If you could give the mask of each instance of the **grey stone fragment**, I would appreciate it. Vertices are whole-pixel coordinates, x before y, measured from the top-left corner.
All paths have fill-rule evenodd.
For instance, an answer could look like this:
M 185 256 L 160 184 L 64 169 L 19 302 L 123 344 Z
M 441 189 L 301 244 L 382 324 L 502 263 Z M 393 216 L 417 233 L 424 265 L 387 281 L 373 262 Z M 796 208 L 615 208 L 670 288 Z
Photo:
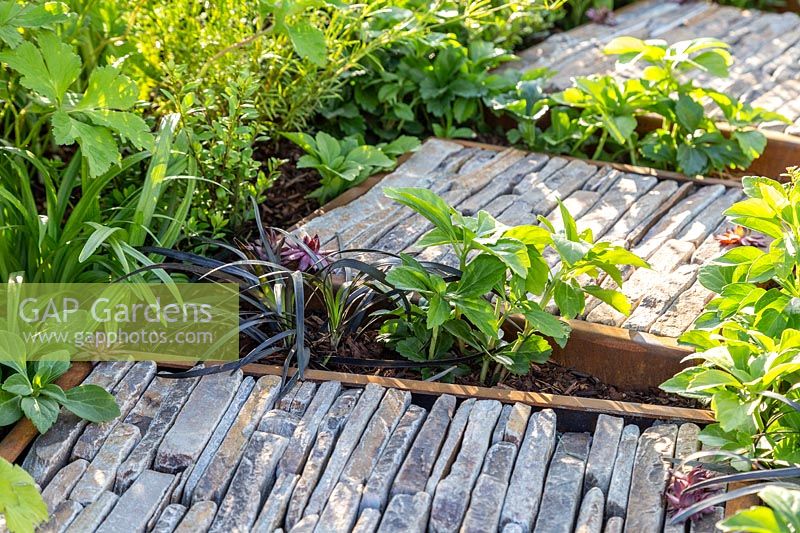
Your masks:
M 516 195 L 509 198 L 511 200 L 507 208 L 502 211 L 499 215 L 495 217 L 501 223 L 511 226 L 529 224 L 536 224 L 536 217 L 533 213 L 533 206 Z
M 626 174 L 617 181 L 603 196 L 590 212 L 580 217 L 578 223 L 581 230 L 590 229 L 595 239 L 600 239 L 628 210 L 636 201 L 640 197 L 645 194 L 657 184 L 658 180 L 654 177 Z
M 279 460 L 288 443 L 288 439 L 278 435 L 255 432 L 250 439 L 225 495 L 220 504 L 214 521 L 209 531 L 219 533 L 234 531 L 248 531 L 254 524 L 266 496 L 271 490 L 275 480 L 275 470 Z
M 119 468 L 115 483 L 115 493 L 122 494 L 144 470 L 152 468 L 152 463 L 158 448 L 165 434 L 169 430 L 199 379 L 195 378 L 185 379 L 171 380 L 172 384 L 165 400 L 152 419 L 147 428 L 146 432 L 139 443 Z
M 584 493 L 593 487 L 599 487 L 604 495 L 608 492 L 618 447 L 624 425 L 624 419 L 617 417 L 601 414 L 598 417 L 593 436 L 591 450 L 588 457 L 585 480 Z
M 289 412 L 298 417 L 302 417 L 315 396 L 316 389 L 317 385 L 313 382 L 307 381 L 301 384 L 296 393 L 289 402 L 284 402 L 282 398 L 279 408 Z
M 543 167 L 537 171 L 525 175 L 515 187 L 513 191 L 513 195 L 521 196 L 530 190 L 540 186 L 544 181 L 552 176 L 558 171 L 566 167 L 569 161 L 560 157 L 551 157 Z
M 503 433 L 502 440 L 513 444 L 519 446 L 523 440 L 530 416 L 531 410 L 531 406 L 517 402 L 513 405 Z
M 377 529 L 380 523 L 382 516 L 381 512 L 379 510 L 372 508 L 365 508 L 360 514 L 358 519 L 353 529 L 352 533 L 374 533 Z
M 278 409 L 274 409 L 265 413 L 258 425 L 258 431 L 280 435 L 288 438 L 292 437 L 300 421 L 299 417 L 287 411 Z
M 357 519 L 361 494 L 363 490 L 363 485 L 353 485 L 348 481 L 340 481 L 334 488 L 322 513 L 320 514 L 315 533 L 332 533 L 342 531 L 351 531 Z
M 281 474 L 277 478 L 262 509 L 252 529 L 253 532 L 266 533 L 270 533 L 283 524 L 287 508 L 295 486 L 300 476 L 296 474 Z
M 702 312 L 705 306 L 714 295 L 712 291 L 703 287 L 699 281 L 695 280 L 691 287 L 677 296 L 666 311 L 654 322 L 650 329 L 650 333 L 662 336 L 676 338 L 689 329 L 696 319 Z
M 479 477 L 472 492 L 468 509 L 463 521 L 461 532 L 478 532 L 490 530 L 497 530 L 508 484 L 517 450 L 516 446 L 509 442 L 502 441 L 495 444 L 489 449 L 484 462 L 482 472 Z
M 211 501 L 207 501 L 195 503 L 191 506 L 182 520 L 173 533 L 194 533 L 207 531 L 213 522 L 217 507 L 216 503 Z
M 655 211 L 662 206 L 674 195 L 678 188 L 676 181 L 665 180 L 660 182 L 641 197 L 633 204 L 627 210 L 604 235 L 604 240 L 611 242 L 621 241 L 625 242 L 634 231 L 652 217 Z
M 70 496 L 73 500 L 85 505 L 92 503 L 104 492 L 113 488 L 118 468 L 141 438 L 138 427 L 122 423 L 116 427 L 104 442 L 102 446 L 72 491 Z
M 347 420 L 326 467 L 309 500 L 304 515 L 321 514 L 329 496 L 349 460 L 351 455 L 358 445 L 364 432 L 384 393 L 384 388 L 373 384 L 368 384 L 361 395 L 358 402 L 351 415 Z
M 170 388 L 174 383 L 174 380 L 160 377 L 154 377 L 143 393 L 138 399 L 133 407 L 124 420 L 125 423 L 136 425 L 139 428 L 142 435 L 146 433 L 151 422 L 161 406 Z
M 509 403 L 505 405 L 503 405 L 502 410 L 494 429 L 491 440 L 491 444 L 494 444 L 498 442 L 502 441 L 503 436 L 507 422 L 511 412 L 512 407 Z
M 634 310 L 622 324 L 625 328 L 638 331 L 649 331 L 653 325 L 663 313 L 667 311 L 677 295 L 682 293 L 691 288 L 696 278 L 698 269 L 698 265 L 681 265 L 678 269 L 662 277 L 658 282 L 651 285 Z
M 141 474 L 134 484 L 121 496 L 111 512 L 97 531 L 103 533 L 115 533 L 120 531 L 133 532 L 142 532 L 148 528 L 148 524 L 163 508 L 175 480 L 175 475 L 148 470 Z
M 447 436 L 440 448 L 438 456 L 427 480 L 425 491 L 429 494 L 433 495 L 439 482 L 450 467 L 455 459 L 465 430 L 470 416 L 470 412 L 476 401 L 473 397 L 462 402 L 459 406 L 451 422 L 447 432 Z M 412 454 L 414 450 L 412 447 Z
M 602 533 L 604 517 L 604 495 L 602 490 L 597 487 L 593 487 L 585 494 L 583 498 L 575 527 L 575 533 Z
M 677 435 L 674 457 L 679 459 L 683 459 L 700 449 L 700 441 L 698 440 L 700 432 L 700 428 L 696 424 L 690 423 L 685 423 L 680 425 Z
M 171 533 L 174 531 L 178 524 L 184 517 L 187 511 L 187 508 L 181 504 L 173 503 L 164 508 L 151 533 Z
M 318 436 L 310 453 L 304 469 L 293 493 L 287 510 L 286 523 L 287 528 L 291 528 L 301 520 L 308 501 L 333 451 L 335 445 L 336 435 L 329 431 L 321 431 Z
M 571 533 L 582 494 L 582 486 L 589 449 L 591 437 L 588 433 L 564 433 L 561 438 L 555 452 L 549 468 L 535 527 L 535 531 L 560 532 Z
M 607 520 L 604 530 L 603 529 L 604 533 L 623 533 L 624 522 L 622 517 L 617 516 L 613 516 Z
M 610 167 L 605 167 L 601 166 L 596 174 L 593 175 L 584 185 L 583 189 L 587 191 L 597 192 L 602 194 L 612 187 L 622 175 L 620 171 Z
M 156 364 L 152 361 L 143 361 L 135 364 L 113 390 L 113 394 L 122 416 L 114 420 L 98 424 L 92 423 L 87 426 L 73 448 L 71 459 L 83 458 L 91 462 L 107 438 L 121 420 L 125 418 L 154 377 L 156 370 Z
M 533 187 L 526 190 L 522 187 L 526 180 L 515 187 L 515 193 L 520 194 L 522 199 L 532 205 L 535 213 L 545 215 L 557 206 L 557 198 L 565 198 L 580 188 L 591 176 L 597 172 L 597 167 L 578 160 L 572 160 L 563 168 L 558 170 L 550 177 Z
M 426 492 L 419 492 L 414 495 L 399 494 L 393 497 L 388 506 L 378 529 L 379 533 L 424 533 L 427 527 L 431 503 L 431 496 Z
M 663 526 L 665 510 L 665 505 L 663 495 L 669 476 L 669 468 L 664 459 L 673 456 L 677 431 L 677 426 L 670 424 L 664 424 L 651 427 L 644 431 L 640 438 L 636 454 L 636 459 L 632 473 L 630 493 L 637 496 L 630 499 L 625 520 L 625 532 L 655 531 Z
M 23 462 L 23 467 L 34 479 L 41 486 L 45 486 L 57 471 L 67 464 L 70 453 L 74 444 L 88 423 L 65 409 L 61 409 L 56 423 L 44 434 L 37 437 Z M 95 384 L 108 390 L 112 389 L 134 364 L 130 362 L 119 361 L 98 363 L 82 384 Z
M 94 502 L 84 508 L 82 512 L 72 522 L 67 530 L 68 533 L 82 533 L 94 531 L 100 526 L 117 502 L 118 496 L 112 492 L 104 491 Z
M 255 385 L 255 380 L 249 376 L 243 379 L 235 395 L 196 462 L 184 471 L 182 482 L 183 487 L 180 496 L 180 501 L 184 506 L 191 507 L 192 497 L 194 489 L 210 463 L 213 459 L 219 447 L 236 419 L 241 408 L 247 400 Z
M 523 528 L 519 524 L 513 523 L 509 523 L 502 529 L 502 533 L 523 533 Z
M 381 455 L 370 474 L 364 489 L 361 501 L 361 510 L 372 508 L 383 510 L 387 503 L 391 486 L 397 472 L 415 438 L 420 427 L 425 419 L 426 410 L 416 405 L 410 405 L 400 420 L 387 443 Z
M 89 464 L 86 460 L 79 459 L 70 463 L 56 473 L 46 487 L 42 490 L 41 494 L 49 513 L 53 513 L 60 502 L 69 496 L 72 490 L 83 475 Z
M 501 514 L 500 524 L 503 529 L 510 524 L 517 524 L 524 531 L 530 531 L 537 516 L 548 465 L 556 445 L 556 415 L 551 409 L 545 409 L 532 415 L 525 434 L 509 484 Z
M 395 478 L 391 490 L 391 495 L 402 494 L 414 494 L 425 489 L 427 481 L 443 442 L 455 408 L 455 397 L 448 395 L 443 395 L 437 399 L 421 428 Z
M 279 376 L 264 376 L 259 379 L 247 400 L 240 409 L 236 419 L 230 428 L 205 471 L 198 481 L 192 494 L 192 501 L 214 501 L 219 503 L 227 489 L 237 465 L 250 438 L 258 426 L 259 422 L 266 411 L 271 409 L 277 397 L 282 382 Z M 220 506 L 220 513 L 224 506 Z
M 722 221 L 724 217 L 723 213 L 727 209 L 734 203 L 741 199 L 743 194 L 741 190 L 736 188 L 732 188 L 716 199 L 702 212 L 702 216 L 697 216 L 688 224 L 681 231 L 676 237 L 680 240 L 693 243 L 695 246 L 699 246 L 718 226 Z
M 177 473 L 192 465 L 199 457 L 234 396 L 242 380 L 242 373 L 239 369 L 236 374 L 220 373 L 203 376 L 195 388 L 159 447 L 154 462 L 155 470 L 170 473 Z
M 315 514 L 313 515 L 306 516 L 298 522 L 290 529 L 290 533 L 314 533 L 319 517 L 320 516 Z
M 465 515 L 469 501 L 469 496 L 480 473 L 481 466 L 489 446 L 493 430 L 502 409 L 500 402 L 493 400 L 479 400 L 473 405 L 463 437 L 460 451 L 447 476 L 438 483 L 431 506 L 430 531 L 457 531 Z
M 640 432 L 638 426 L 630 424 L 625 427 L 620 438 L 606 500 L 606 516 L 623 518 L 626 514 L 631 478 Z
M 83 510 L 83 506 L 79 503 L 71 500 L 64 500 L 57 506 L 55 511 L 50 516 L 49 520 L 44 524 L 37 528 L 37 533 L 64 533 L 72 522 L 78 517 Z
M 541 154 L 530 154 L 516 162 L 504 171 L 498 174 L 484 187 L 458 205 L 458 210 L 467 215 L 472 215 L 485 206 L 495 198 L 502 195 L 510 194 L 519 181 L 526 175 L 541 169 L 549 158 Z

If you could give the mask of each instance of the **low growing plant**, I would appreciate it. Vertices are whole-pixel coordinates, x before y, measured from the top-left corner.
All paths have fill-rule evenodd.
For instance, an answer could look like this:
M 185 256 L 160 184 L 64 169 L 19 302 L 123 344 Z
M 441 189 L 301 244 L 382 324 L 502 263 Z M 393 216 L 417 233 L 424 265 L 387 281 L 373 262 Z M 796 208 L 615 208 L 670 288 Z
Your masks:
M 47 508 L 33 478 L 20 466 L 13 464 L 0 457 L 0 513 L 5 521 L 5 525 L 11 533 L 34 533 L 37 526 L 45 522 L 48 518 Z

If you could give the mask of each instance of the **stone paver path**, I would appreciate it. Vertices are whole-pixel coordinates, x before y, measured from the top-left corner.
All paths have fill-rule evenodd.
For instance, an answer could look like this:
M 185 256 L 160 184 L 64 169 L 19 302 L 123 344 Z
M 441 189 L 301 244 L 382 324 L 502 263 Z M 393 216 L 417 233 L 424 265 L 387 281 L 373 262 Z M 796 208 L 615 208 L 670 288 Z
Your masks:
M 388 532 L 585 531 L 660 531 L 666 518 L 662 494 L 669 474 L 665 458 L 684 455 L 696 449 L 697 425 L 667 423 L 627 425 L 623 419 L 601 414 L 594 425 L 580 428 L 561 428 L 554 410 L 535 410 L 524 404 L 504 405 L 494 400 L 458 400 L 446 395 L 418 405 L 408 393 L 371 384 L 364 389 L 347 388 L 336 382 L 298 384 L 277 402 L 278 380 L 270 376 L 258 378 L 227 374 L 142 386 L 132 398 L 126 388 L 115 387 L 116 395 L 132 399 L 132 412 L 148 412 L 132 425 L 127 417 L 108 423 L 105 440 L 91 461 L 73 455 L 80 437 L 55 443 L 40 436 L 22 463 L 42 486 L 53 519 L 39 531 L 67 532 L 330 531 Z M 124 381 L 149 375 L 146 363 L 120 365 L 99 363 L 89 380 Z M 222 406 L 200 417 L 197 410 L 216 398 Z M 63 431 L 76 421 L 62 412 L 55 430 Z M 81 435 L 97 434 L 95 424 L 82 426 Z M 175 413 L 174 403 L 178 395 L 185 396 Z
M 595 239 L 622 244 L 649 261 L 653 270 L 623 271 L 624 282 L 623 291 L 632 303 L 632 312 L 628 318 L 598 300 L 588 300 L 584 318 L 591 321 L 676 338 L 691 326 L 712 294 L 697 281 L 699 267 L 723 252 L 715 237 L 729 226 L 724 221 L 723 211 L 744 196 L 740 188 L 718 184 L 704 185 L 620 172 L 608 166 L 598 166 L 579 161 L 510 149 L 494 151 L 436 139 L 428 141 L 407 161 L 365 194 L 349 204 L 332 210 L 302 226 L 298 232 L 317 234 L 331 245 L 336 238 L 343 248 L 367 248 L 415 254 L 419 259 L 456 265 L 456 259 L 441 247 L 418 248 L 414 243 L 432 226 L 424 219 L 384 197 L 383 187 L 413 186 L 432 189 L 467 215 L 483 209 L 508 225 L 537 224 L 537 215 L 544 215 L 557 226 L 562 225 L 556 199 L 562 199 L 576 219 L 579 229 L 591 229 Z M 552 256 L 546 256 L 552 266 L 558 260 Z
M 644 39 L 661 39 L 671 43 L 699 37 L 717 38 L 730 45 L 734 61 L 730 77 L 723 79 L 694 75 L 699 82 L 735 95 L 749 103 L 782 113 L 793 122 L 789 125 L 779 122 L 764 124 L 764 128 L 800 136 L 800 16 L 794 13 L 770 13 L 736 8 L 703 1 L 679 2 L 660 0 L 641 0 L 622 10 L 615 19 L 616 25 L 610 26 L 590 23 L 550 37 L 541 43 L 518 54 L 520 60 L 504 65 L 504 69 L 527 70 L 540 67 L 548 67 L 559 72 L 551 81 L 555 88 L 564 89 L 570 85 L 572 77 L 615 72 L 615 57 L 603 55 L 602 48 L 615 37 L 632 36 Z M 640 78 L 642 66 L 617 66 L 617 73 L 627 78 Z M 719 115 L 718 109 L 709 103 L 709 109 Z

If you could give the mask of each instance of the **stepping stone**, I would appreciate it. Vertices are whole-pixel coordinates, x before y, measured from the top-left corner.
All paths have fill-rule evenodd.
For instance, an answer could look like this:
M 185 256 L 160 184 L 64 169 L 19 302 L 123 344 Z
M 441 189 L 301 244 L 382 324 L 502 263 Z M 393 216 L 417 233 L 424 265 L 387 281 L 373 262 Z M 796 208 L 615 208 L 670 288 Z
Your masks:
M 309 499 L 316 485 L 322 474 L 335 446 L 336 435 L 329 431 L 321 431 L 318 436 L 309 456 L 301 476 L 297 483 L 288 506 L 285 523 L 287 528 L 291 528 L 300 522 Z
M 253 390 L 246 401 L 239 410 L 238 416 L 231 426 L 208 466 L 194 488 L 192 495 L 192 501 L 214 501 L 219 503 L 229 484 L 249 439 L 256 429 L 264 413 L 271 409 L 277 397 L 281 384 L 281 379 L 277 376 L 263 376 L 257 381 Z
M 115 533 L 120 531 L 133 532 L 142 532 L 148 528 L 148 523 L 164 508 L 175 479 L 174 475 L 149 470 L 142 473 L 136 481 L 119 499 L 113 509 L 102 524 L 96 531 L 100 533 Z
M 85 459 L 79 459 L 69 464 L 57 472 L 52 479 L 42 491 L 41 494 L 50 514 L 54 512 L 59 503 L 63 501 L 65 497 L 68 497 L 72 490 L 83 475 L 89 464 Z
M 371 508 L 365 508 L 361 513 L 353 529 L 352 533 L 374 533 L 377 529 L 382 518 L 382 514 L 379 510 Z
M 296 474 L 280 474 L 277 479 L 252 529 L 253 532 L 270 533 L 283 524 L 285 515 L 293 492 L 297 482 L 300 476 Z
M 97 530 L 116 504 L 119 497 L 112 492 L 104 491 L 94 502 L 84 508 L 66 530 L 69 533 L 83 533 Z
M 468 422 L 471 410 L 477 400 L 473 398 L 463 401 L 459 406 L 447 432 L 447 436 L 440 449 L 432 470 L 426 484 L 425 491 L 429 494 L 433 495 L 439 482 L 442 478 L 446 470 L 452 465 L 458 451 L 465 430 Z
M 180 504 L 173 503 L 165 507 L 154 527 L 152 533 L 171 533 L 174 531 L 178 524 L 184 517 L 187 511 L 186 507 Z
M 531 531 L 538 511 L 548 465 L 553 454 L 556 444 L 556 415 L 552 410 L 546 409 L 536 413 L 531 417 L 509 482 L 509 486 L 501 513 L 500 526 L 504 529 L 511 524 L 515 524 L 525 531 Z
M 575 528 L 575 533 L 602 533 L 604 517 L 604 495 L 602 490 L 598 487 L 594 487 L 585 493 L 578 516 Z
M 622 432 L 617 450 L 611 479 L 607 495 L 606 512 L 607 517 L 618 517 L 623 518 L 626 514 L 632 474 L 640 432 L 637 425 L 626 425 Z
M 115 427 L 103 444 L 70 494 L 71 499 L 84 505 L 88 505 L 95 501 L 105 491 L 110 491 L 113 487 L 118 467 L 125 459 L 140 439 L 139 428 L 133 425 L 122 423 Z
M 535 529 L 541 531 L 571 533 L 582 494 L 582 485 L 588 456 L 591 437 L 588 433 L 564 433 L 560 439 L 549 468 L 540 506 Z
M 182 520 L 174 531 L 174 533 L 190 533 L 203 532 L 207 531 L 213 522 L 217 507 L 215 503 L 210 500 L 205 502 L 197 502 L 191 506 Z
M 419 492 L 413 495 L 400 494 L 392 498 L 385 512 L 378 529 L 378 533 L 424 533 L 427 527 L 431 503 L 431 496 L 426 492 Z
M 640 438 L 632 474 L 630 493 L 637 496 L 629 501 L 625 522 L 625 532 L 655 531 L 663 527 L 665 508 L 663 495 L 669 478 L 669 468 L 664 459 L 673 456 L 678 427 L 670 423 L 651 427 L 644 431 Z
M 165 436 L 157 452 L 154 463 L 155 470 L 174 474 L 182 471 L 196 462 L 232 400 L 242 380 L 242 373 L 239 369 L 233 376 L 226 373 L 211 374 L 203 377 L 193 391 L 170 429 Z
M 342 531 L 352 531 L 358 516 L 360 498 L 363 490 L 363 485 L 352 485 L 350 481 L 340 481 L 334 488 L 330 495 L 328 502 L 318 520 L 315 533 L 332 533 Z
M 585 495 L 592 487 L 598 487 L 603 495 L 608 492 L 619 442 L 623 431 L 624 419 L 617 417 L 599 414 L 592 439 L 592 444 L 587 463 L 584 490 Z
M 497 530 L 509 480 L 518 448 L 510 442 L 502 441 L 492 445 L 485 458 L 482 471 L 472 492 L 469 505 L 461 529 L 461 533 L 474 532 L 480 532 L 488 530 Z

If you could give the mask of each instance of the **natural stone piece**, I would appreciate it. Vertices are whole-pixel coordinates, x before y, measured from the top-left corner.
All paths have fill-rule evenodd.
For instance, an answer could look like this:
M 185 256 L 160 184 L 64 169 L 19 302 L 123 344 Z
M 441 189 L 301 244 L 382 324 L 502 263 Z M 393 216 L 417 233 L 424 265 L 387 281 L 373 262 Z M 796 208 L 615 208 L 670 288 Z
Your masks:
M 66 530 L 69 533 L 82 533 L 94 531 L 99 527 L 115 505 L 119 497 L 112 492 L 104 491 L 95 501 L 83 509 L 83 510 L 75 519 Z
M 125 418 L 154 377 L 156 370 L 156 364 L 152 361 L 143 361 L 135 364 L 113 390 L 114 399 L 119 407 L 121 414 L 121 418 L 98 424 L 92 423 L 88 425 L 74 446 L 72 453 L 72 459 L 82 458 L 91 462 L 107 438 L 118 424 L 120 420 Z
M 41 486 L 45 486 L 57 471 L 67 464 L 72 447 L 86 426 L 87 421 L 78 417 L 65 409 L 61 409 L 56 423 L 44 434 L 38 436 L 24 460 L 22 466 L 34 479 Z M 82 384 L 94 384 L 102 387 L 107 390 L 112 389 L 133 365 L 130 361 L 99 362 Z
M 546 471 L 556 445 L 556 415 L 551 409 L 545 409 L 532 415 L 528 424 L 523 442 L 520 447 L 501 514 L 500 525 L 504 528 L 510 524 L 518 524 L 523 531 L 530 531 L 536 518 L 545 478 Z
M 69 496 L 72 490 L 83 475 L 89 464 L 86 460 L 79 459 L 70 463 L 56 473 L 56 474 L 43 490 L 41 494 L 50 514 L 54 512 L 59 503 Z
M 469 496 L 480 473 L 480 469 L 490 443 L 492 432 L 502 409 L 502 404 L 495 400 L 479 400 L 473 405 L 463 437 L 460 451 L 447 476 L 438 483 L 431 506 L 430 531 L 454 531 L 458 529 L 466 512 L 469 501 Z
M 414 495 L 399 494 L 393 497 L 388 506 L 378 529 L 378 533 L 425 533 L 428 522 L 431 505 L 431 496 L 426 492 L 419 492 Z
M 373 384 L 368 384 L 361 395 L 357 404 L 348 418 L 339 438 L 321 477 L 309 500 L 304 515 L 321 514 L 329 496 L 348 462 L 351 455 L 358 445 L 364 431 L 378 406 L 384 393 L 384 388 Z
M 519 446 L 523 440 L 530 416 L 531 410 L 531 406 L 517 402 L 513 405 L 504 429 L 502 440 Z
M 360 498 L 364 486 L 359 484 L 353 485 L 348 481 L 343 481 L 336 484 L 323 511 L 320 516 L 314 533 L 332 533 L 340 531 L 351 531 L 356 521 L 358 515 Z
M 617 450 L 613 471 L 607 494 L 606 511 L 606 517 L 624 517 L 626 513 L 632 473 L 640 431 L 637 425 L 626 425 L 622 432 Z
M 455 459 L 465 430 L 470 416 L 470 412 L 476 401 L 473 397 L 462 402 L 459 406 L 453 418 L 447 433 L 447 437 L 441 447 L 425 487 L 425 491 L 429 494 L 433 495 L 439 482 L 450 467 Z
M 289 442 L 287 438 L 272 434 L 255 432 L 250 439 L 233 477 L 226 495 L 221 501 L 214 521 L 209 531 L 213 532 L 248 531 L 256 520 L 266 494 L 270 492 L 275 480 L 275 470 L 281 455 Z
M 678 430 L 675 448 L 674 457 L 678 459 L 684 459 L 693 453 L 697 452 L 700 448 L 700 442 L 698 439 L 700 432 L 700 428 L 696 424 L 690 423 L 685 423 L 680 425 Z
M 193 469 L 190 467 L 176 475 L 176 480 L 174 488 L 173 488 L 169 503 L 178 503 L 182 505 L 182 501 L 183 495 L 188 478 Z
M 536 522 L 536 529 L 542 531 L 571 533 L 582 494 L 582 486 L 591 437 L 588 433 L 564 433 L 561 438 L 549 467 L 540 507 Z
M 100 496 L 103 491 L 111 490 L 114 484 L 117 470 L 119 466 L 125 459 L 140 439 L 139 428 L 133 425 L 122 423 L 116 427 L 104 442 L 102 446 L 70 494 L 71 499 L 85 505 L 92 503 Z
M 283 397 L 279 403 L 278 408 L 289 412 L 298 417 L 302 417 L 308 406 L 309 406 L 315 395 L 316 389 L 316 384 L 310 381 L 306 381 L 301 384 L 294 395 L 288 400 Z
M 598 487 L 604 495 L 608 492 L 619 442 L 623 432 L 624 422 L 622 418 L 601 414 L 598 417 L 593 436 L 591 449 L 587 461 L 584 490 L 585 495 L 592 487 Z
M 700 518 L 690 521 L 689 533 L 717 533 L 716 523 L 724 518 L 725 513 L 723 508 L 718 506 L 711 507 L 711 512 L 703 515 Z
M 637 449 L 635 462 L 632 474 L 630 493 L 636 496 L 629 500 L 625 521 L 625 532 L 654 531 L 661 528 L 664 522 L 665 506 L 663 495 L 669 476 L 669 466 L 663 459 L 671 457 L 674 452 L 677 433 L 677 426 L 670 424 L 664 424 L 650 427 L 642 433 Z
M 382 518 L 382 514 L 379 510 L 371 508 L 365 508 L 361 512 L 357 521 L 351 533 L 374 533 L 377 529 Z
M 391 486 L 396 474 L 399 469 L 425 418 L 426 410 L 416 405 L 410 405 L 402 416 L 370 474 L 361 499 L 361 510 L 372 507 L 380 510 L 384 509 L 387 503 Z
M 513 190 L 534 207 L 534 213 L 545 215 L 557 206 L 557 199 L 566 197 L 580 188 L 597 171 L 597 167 L 578 160 L 572 160 L 565 167 L 532 188 L 521 188 L 525 180 Z
M 50 516 L 49 521 L 37 528 L 37 533 L 64 533 L 72 522 L 78 517 L 83 510 L 83 506 L 79 503 L 72 500 L 64 500 L 57 506 L 55 511 Z
M 497 530 L 508 484 L 517 450 L 515 445 L 509 442 L 502 441 L 492 445 L 488 452 L 480 475 L 472 492 L 469 505 L 460 532 L 480 532 L 490 530 Z
M 233 399 L 212 434 L 201 454 L 194 464 L 185 470 L 182 478 L 181 502 L 184 506 L 191 507 L 192 503 L 192 497 L 194 489 L 210 463 L 213 459 L 220 445 L 225 438 L 230 428 L 238 416 L 239 411 L 247 400 L 255 385 L 254 379 L 248 376 L 243 379 Z
M 510 203 L 507 208 L 502 211 L 496 218 L 500 222 L 510 226 L 532 224 L 536 224 L 536 217 L 533 213 L 533 206 L 517 196 L 509 196 Z
M 262 432 L 275 434 L 290 438 L 292 437 L 300 421 L 299 417 L 287 411 L 278 409 L 274 409 L 265 413 L 259 422 L 257 430 Z
M 292 495 L 286 515 L 286 528 L 291 528 L 300 521 L 309 499 L 333 451 L 336 435 L 329 431 L 320 431 L 308 458 L 305 467 Z
M 319 517 L 320 516 L 315 514 L 313 515 L 306 516 L 298 522 L 290 529 L 290 533 L 314 533 Z
M 434 466 L 455 409 L 455 397 L 448 395 L 442 395 L 437 399 L 406 456 L 395 478 L 391 488 L 391 495 L 402 494 L 414 494 L 425 489 L 430 474 Z
M 624 522 L 622 517 L 615 516 L 608 519 L 605 526 L 603 533 L 623 533 Z
M 504 171 L 498 174 L 479 191 L 458 205 L 459 210 L 466 215 L 472 215 L 476 213 L 494 199 L 499 196 L 511 193 L 515 185 L 526 175 L 541 169 L 548 160 L 547 156 L 540 154 L 531 154 L 517 161 Z M 459 180 L 460 185 L 464 180 Z
M 638 198 L 645 194 L 657 184 L 658 180 L 654 177 L 626 174 L 618 179 L 614 186 L 609 189 L 595 206 L 589 212 L 582 216 L 573 214 L 578 219 L 581 230 L 590 229 L 595 239 L 600 239 L 617 220 L 628 211 L 629 207 L 635 203 Z
M 717 235 L 724 233 L 729 228 L 733 226 L 724 221 L 718 225 L 706 239 L 699 244 L 691 259 L 691 263 L 702 265 L 723 254 L 726 249 L 717 239 Z
M 271 533 L 283 523 L 292 493 L 300 476 L 296 474 L 281 474 L 277 478 L 267 499 L 255 523 L 252 528 L 252 532 L 267 533 Z
M 187 511 L 187 508 L 181 504 L 173 503 L 164 508 L 151 533 L 172 533 L 175 529 L 180 521 L 183 519 Z
M 311 449 L 320 426 L 326 418 L 336 429 L 337 435 L 339 428 L 343 425 L 356 403 L 360 394 L 359 390 L 353 389 L 346 391 L 336 398 L 341 388 L 340 382 L 326 382 L 321 385 L 315 397 L 295 431 L 288 447 L 278 466 L 278 473 L 300 474 Z
M 638 198 L 605 234 L 603 240 L 614 242 L 625 241 L 636 229 L 644 224 L 653 216 L 654 212 L 668 202 L 678 189 L 677 182 L 670 180 L 662 180 L 645 194 Z
M 502 441 L 503 436 L 507 422 L 511 412 L 512 407 L 509 403 L 505 405 L 503 405 L 502 410 L 494 429 L 491 440 L 491 444 L 494 444 L 498 442 Z
M 608 166 L 601 166 L 596 174 L 595 174 L 583 185 L 583 190 L 595 192 L 602 194 L 615 185 L 617 181 L 622 175 L 620 171 Z
M 600 488 L 595 486 L 588 491 L 584 496 L 577 519 L 574 533 L 601 533 L 603 528 L 604 512 L 604 493 Z
M 692 287 L 698 272 L 698 265 L 682 265 L 675 271 L 665 276 L 657 283 L 651 285 L 644 296 L 631 314 L 622 324 L 625 328 L 638 331 L 649 331 L 651 327 L 662 314 L 667 311 L 674 300 L 676 294 L 680 294 Z
M 133 407 L 124 420 L 125 423 L 136 425 L 143 436 L 146 432 L 154 417 L 160 408 L 171 387 L 177 381 L 170 379 L 155 376 L 152 380 L 143 393 L 138 399 Z
M 229 484 L 244 449 L 250 437 L 256 429 L 264 413 L 271 409 L 277 397 L 281 384 L 281 378 L 277 376 L 264 376 L 259 379 L 247 400 L 240 409 L 238 415 L 208 466 L 194 488 L 192 495 L 192 501 L 214 501 L 219 503 Z M 220 512 L 225 507 L 221 505 Z
M 470 172 L 463 173 L 459 175 L 459 185 L 464 188 L 474 193 L 482 189 L 499 177 L 522 160 L 525 154 L 521 151 L 513 148 L 507 148 L 495 156 L 486 164 Z
M 148 426 L 146 432 L 139 443 L 118 469 L 115 484 L 115 492 L 121 494 L 130 487 L 137 477 L 147 469 L 152 468 L 152 464 L 158 448 L 165 434 L 169 430 L 187 399 L 199 380 L 198 378 L 188 378 L 186 379 L 172 380 L 172 386 Z M 154 383 L 161 378 L 155 378 Z
M 175 480 L 175 475 L 148 470 L 141 474 L 134 484 L 121 496 L 111 512 L 96 532 L 101 533 L 115 533 L 120 531 L 133 532 L 141 532 L 146 530 L 150 521 L 163 508 Z
M 183 519 L 173 533 L 194 533 L 207 531 L 214 519 L 217 508 L 216 503 L 211 501 L 206 501 L 193 504 L 189 509 Z
M 524 532 L 523 527 L 515 523 L 509 523 L 502 529 L 502 533 L 522 533 Z
M 538 186 L 557 172 L 566 167 L 569 161 L 560 157 L 551 157 L 543 167 L 537 171 L 529 173 L 522 178 L 518 184 L 514 187 L 513 194 L 517 196 L 523 195 L 528 191 Z
M 731 188 L 724 194 L 716 199 L 702 212 L 702 216 L 697 216 L 688 224 L 681 231 L 677 236 L 679 240 L 692 243 L 696 246 L 700 245 L 716 228 L 724 218 L 723 212 L 727 209 L 734 203 L 740 200 L 743 194 L 741 190 L 735 188 Z
M 194 389 L 170 430 L 166 433 L 153 462 L 156 470 L 169 473 L 177 473 L 195 463 L 208 442 L 215 428 L 220 421 L 234 396 L 242 380 L 242 373 L 240 369 L 233 375 L 220 373 L 203 376 Z
M 677 338 L 690 327 L 702 311 L 706 304 L 714 296 L 713 292 L 703 286 L 697 279 L 689 289 L 678 295 L 669 307 L 653 324 L 650 328 L 650 333 L 667 337 Z

